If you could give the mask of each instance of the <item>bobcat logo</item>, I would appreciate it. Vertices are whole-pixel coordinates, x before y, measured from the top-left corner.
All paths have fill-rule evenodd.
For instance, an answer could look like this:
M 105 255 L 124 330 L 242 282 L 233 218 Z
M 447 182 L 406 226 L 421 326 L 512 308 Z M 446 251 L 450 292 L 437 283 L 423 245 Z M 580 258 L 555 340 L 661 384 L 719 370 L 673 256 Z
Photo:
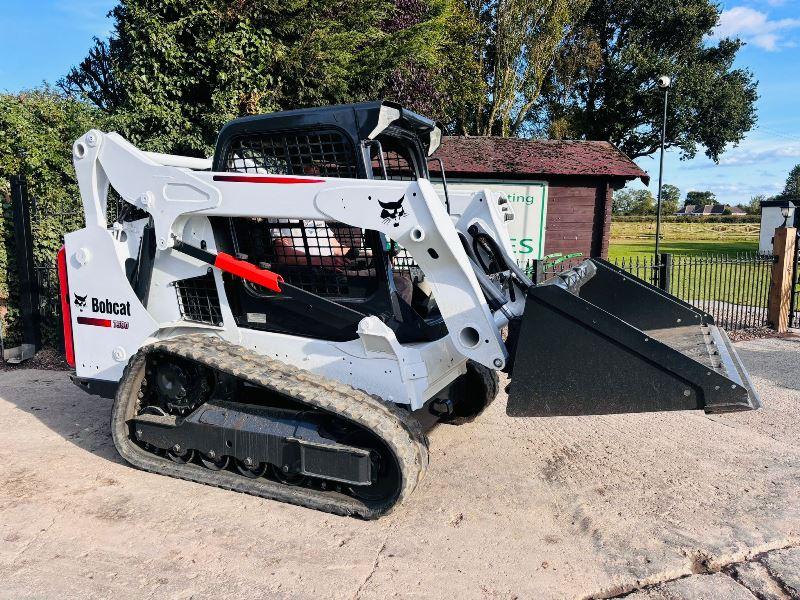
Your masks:
M 86 306 L 87 296 L 89 295 L 79 296 L 76 292 L 74 295 L 74 303 L 82 312 L 83 308 Z
M 393 220 L 393 226 L 398 227 L 400 223 L 400 218 L 406 216 L 406 213 L 402 206 L 406 196 L 402 196 L 398 201 L 390 202 L 383 202 L 379 200 L 378 203 L 382 209 L 380 216 L 384 223 L 388 223 Z

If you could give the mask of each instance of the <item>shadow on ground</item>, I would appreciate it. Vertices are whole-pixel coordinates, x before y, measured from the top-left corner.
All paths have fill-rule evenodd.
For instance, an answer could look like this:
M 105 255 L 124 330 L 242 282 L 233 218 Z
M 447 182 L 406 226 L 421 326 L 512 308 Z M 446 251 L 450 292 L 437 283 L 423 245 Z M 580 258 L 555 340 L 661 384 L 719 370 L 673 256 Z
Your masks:
M 17 368 L 0 374 L 0 397 L 35 417 L 56 434 L 80 448 L 115 463 L 125 463 L 114 448 L 110 428 L 110 419 L 112 400 L 90 395 L 71 384 L 68 371 L 54 371 L 29 370 Z

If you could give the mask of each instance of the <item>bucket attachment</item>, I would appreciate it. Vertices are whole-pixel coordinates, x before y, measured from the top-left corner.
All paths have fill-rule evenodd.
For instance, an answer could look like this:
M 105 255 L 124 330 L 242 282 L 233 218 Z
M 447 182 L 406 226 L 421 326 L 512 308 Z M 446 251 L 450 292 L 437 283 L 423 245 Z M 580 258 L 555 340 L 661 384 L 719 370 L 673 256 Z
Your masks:
M 580 415 L 701 409 L 709 413 L 733 412 L 760 408 L 760 401 L 736 352 L 724 331 L 716 326 L 710 315 L 601 259 L 591 259 L 543 284 L 529 290 L 524 314 L 516 336 L 507 411 L 510 416 Z

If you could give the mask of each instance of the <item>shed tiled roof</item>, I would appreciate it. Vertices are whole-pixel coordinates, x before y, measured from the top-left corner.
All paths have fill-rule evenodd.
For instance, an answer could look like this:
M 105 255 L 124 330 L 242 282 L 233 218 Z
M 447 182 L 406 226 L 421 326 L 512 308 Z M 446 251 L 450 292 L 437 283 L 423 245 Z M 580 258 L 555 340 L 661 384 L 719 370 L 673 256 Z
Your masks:
M 640 178 L 647 184 L 650 177 L 630 159 L 609 142 L 595 141 L 539 140 L 514 138 L 445 136 L 434 156 L 443 159 L 447 176 L 478 177 L 526 177 L 550 175 L 570 176 L 575 175 L 604 176 L 618 177 L 630 180 Z M 433 171 L 439 170 L 435 162 L 430 164 Z

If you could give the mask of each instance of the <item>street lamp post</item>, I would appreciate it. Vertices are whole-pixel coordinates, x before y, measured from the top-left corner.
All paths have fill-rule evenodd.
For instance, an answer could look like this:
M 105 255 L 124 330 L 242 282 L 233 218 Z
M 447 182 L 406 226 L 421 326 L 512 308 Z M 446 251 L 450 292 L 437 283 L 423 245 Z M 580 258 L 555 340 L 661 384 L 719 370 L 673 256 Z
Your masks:
M 656 233 L 655 254 L 656 264 L 658 264 L 660 253 L 660 239 L 661 219 L 662 197 L 663 176 L 665 141 L 666 132 L 667 114 L 668 95 L 671 84 L 671 77 L 664 75 L 658 78 L 658 87 L 664 90 L 664 107 L 661 136 L 660 160 L 658 189 L 657 202 L 657 216 Z

